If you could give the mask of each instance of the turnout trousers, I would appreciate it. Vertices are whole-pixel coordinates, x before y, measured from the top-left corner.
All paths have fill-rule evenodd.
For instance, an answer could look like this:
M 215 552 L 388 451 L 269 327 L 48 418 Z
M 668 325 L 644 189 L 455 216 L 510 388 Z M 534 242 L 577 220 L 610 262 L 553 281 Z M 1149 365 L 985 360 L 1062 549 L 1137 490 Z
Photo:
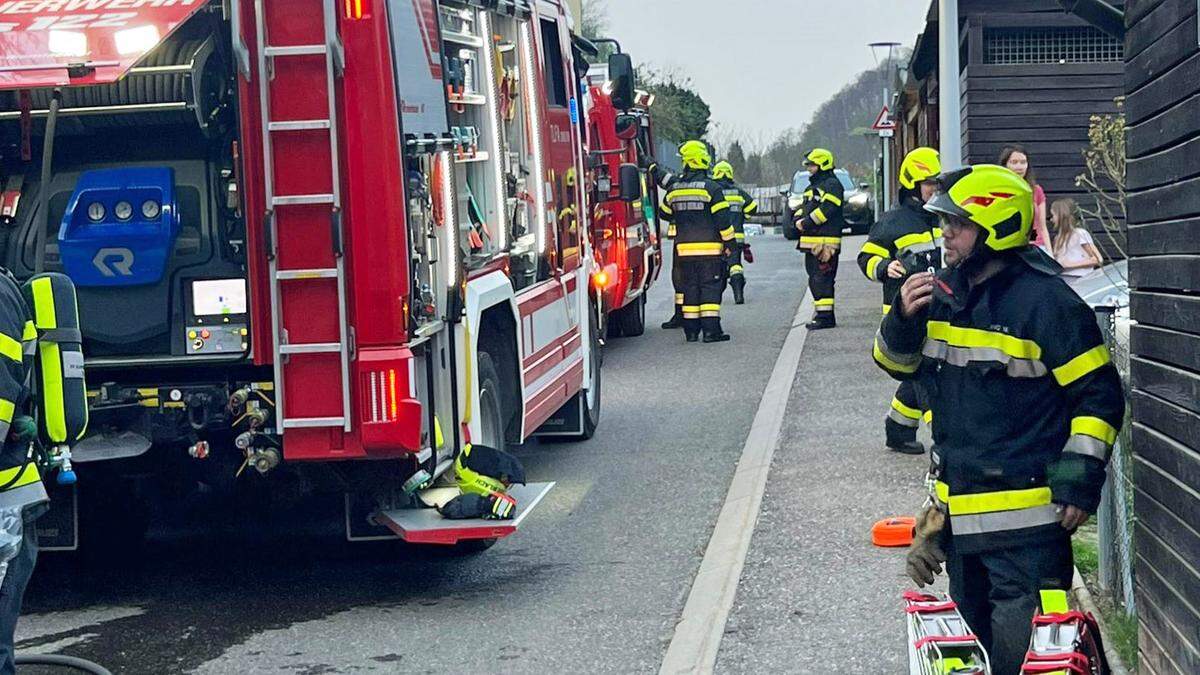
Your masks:
M 838 266 L 838 254 L 836 253 L 826 262 L 822 262 L 810 251 L 805 252 L 805 266 L 809 281 L 809 288 L 814 300 L 816 315 L 819 319 L 825 317 L 833 319 L 835 310 L 835 283 Z
M 1026 655 L 1031 635 L 1031 621 L 1040 605 L 1040 590 L 1069 589 L 1073 576 L 1073 556 L 1068 534 L 1065 530 L 1059 539 L 1009 549 L 964 555 L 956 552 L 951 534 L 946 549 L 950 594 L 970 627 L 988 651 L 994 675 L 1018 675 Z
M 928 408 L 917 381 L 907 380 L 900 383 L 885 419 L 885 429 L 888 447 L 894 447 L 915 441 L 920 422 L 924 417 L 929 423 L 930 419 Z
M 707 335 L 722 335 L 720 317 L 721 301 L 725 286 L 726 264 L 721 257 L 676 257 L 676 265 L 679 270 L 682 284 L 684 328 L 687 335 L 698 335 L 702 330 Z

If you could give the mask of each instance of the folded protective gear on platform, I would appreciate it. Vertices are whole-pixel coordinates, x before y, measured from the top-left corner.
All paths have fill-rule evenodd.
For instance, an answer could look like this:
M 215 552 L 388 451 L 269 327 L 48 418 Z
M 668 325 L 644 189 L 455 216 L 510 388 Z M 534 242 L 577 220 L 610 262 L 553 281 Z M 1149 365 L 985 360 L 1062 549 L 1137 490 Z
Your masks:
M 936 576 L 942 572 L 942 566 L 948 558 L 941 545 L 941 541 L 946 523 L 946 515 L 933 505 L 926 507 L 918 516 L 914 532 L 914 538 L 906 558 L 906 571 L 908 576 L 922 588 L 933 583 Z
M 516 509 L 516 501 L 509 495 L 497 493 L 486 495 L 471 493 L 465 493 L 455 497 L 438 508 L 439 514 L 448 519 L 455 520 L 478 519 L 476 518 L 503 520 L 513 519 Z
M 459 488 L 464 493 L 486 496 L 493 494 L 504 494 L 507 490 L 507 486 L 513 484 L 525 484 L 526 480 L 524 468 L 519 460 L 509 453 L 487 446 L 466 444 L 454 463 L 455 478 Z

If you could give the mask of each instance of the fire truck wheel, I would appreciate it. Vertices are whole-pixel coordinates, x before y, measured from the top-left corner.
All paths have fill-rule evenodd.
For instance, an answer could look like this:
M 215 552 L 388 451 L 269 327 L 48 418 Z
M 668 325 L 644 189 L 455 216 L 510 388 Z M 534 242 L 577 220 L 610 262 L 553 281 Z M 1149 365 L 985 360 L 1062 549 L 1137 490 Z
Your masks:
M 589 324 L 590 346 L 590 376 L 586 391 L 578 393 L 582 398 L 584 414 L 582 440 L 591 439 L 600 421 L 602 372 L 602 348 L 595 320 L 591 320 Z
M 617 327 L 619 335 L 625 337 L 634 337 L 641 336 L 645 330 L 645 296 L 644 294 L 611 316 L 610 322 Z
M 501 450 L 505 450 L 506 440 L 505 419 L 500 380 L 491 355 L 484 351 L 480 351 L 478 359 L 479 383 L 479 404 L 480 438 L 475 442 Z

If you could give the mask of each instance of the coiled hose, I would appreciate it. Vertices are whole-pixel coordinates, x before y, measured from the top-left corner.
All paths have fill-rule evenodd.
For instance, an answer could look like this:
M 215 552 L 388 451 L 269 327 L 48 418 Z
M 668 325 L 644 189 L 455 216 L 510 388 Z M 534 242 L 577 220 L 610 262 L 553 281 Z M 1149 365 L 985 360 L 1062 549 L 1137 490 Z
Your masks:
M 48 666 L 68 669 L 94 675 L 112 675 L 111 671 L 98 664 L 81 658 L 63 655 L 46 654 L 46 655 L 40 654 L 36 655 L 15 655 L 15 666 Z

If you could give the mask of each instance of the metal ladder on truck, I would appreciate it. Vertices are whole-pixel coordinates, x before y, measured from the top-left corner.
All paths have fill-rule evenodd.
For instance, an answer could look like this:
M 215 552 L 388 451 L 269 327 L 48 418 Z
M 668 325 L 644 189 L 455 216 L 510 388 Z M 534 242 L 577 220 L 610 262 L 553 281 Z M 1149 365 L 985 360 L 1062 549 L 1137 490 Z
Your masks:
M 273 323 L 273 344 L 277 431 L 282 434 L 288 429 L 351 429 L 350 386 L 351 333 L 348 324 L 339 158 L 336 80 L 341 74 L 345 57 L 337 32 L 335 0 L 269 2 L 255 0 L 259 102 L 261 113 L 266 213 L 265 223 Z M 329 387 L 319 386 L 337 377 L 340 382 L 340 409 Z M 279 106 L 286 119 L 275 118 L 273 102 Z M 328 155 L 328 175 L 321 169 Z M 327 239 L 330 247 L 315 245 Z

